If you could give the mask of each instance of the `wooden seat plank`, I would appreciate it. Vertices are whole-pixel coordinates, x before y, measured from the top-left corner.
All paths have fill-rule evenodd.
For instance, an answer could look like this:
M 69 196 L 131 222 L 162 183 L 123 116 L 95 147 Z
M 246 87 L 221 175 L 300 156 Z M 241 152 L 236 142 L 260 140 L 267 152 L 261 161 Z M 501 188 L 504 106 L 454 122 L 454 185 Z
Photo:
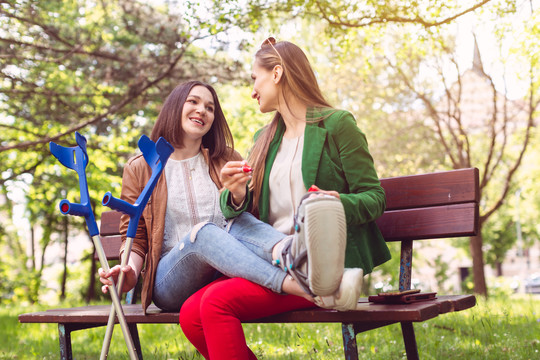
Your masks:
M 251 320 L 245 323 L 310 323 L 371 322 L 392 321 L 396 322 L 405 321 L 419 322 L 433 318 L 442 313 L 464 310 L 475 305 L 475 297 L 471 295 L 455 295 L 453 296 L 442 296 L 432 300 L 409 304 L 394 304 L 390 305 L 371 303 L 366 298 L 360 299 L 356 310 L 345 312 L 317 308 L 294 311 L 279 314 L 268 317 Z M 71 323 L 88 322 L 105 325 L 108 320 L 110 305 L 95 305 L 72 308 L 53 309 L 19 316 L 19 322 L 24 323 Z M 149 307 L 147 316 L 143 314 L 142 307 L 138 304 L 123 305 L 123 307 L 127 323 L 178 323 L 178 312 L 163 312 L 153 305 Z

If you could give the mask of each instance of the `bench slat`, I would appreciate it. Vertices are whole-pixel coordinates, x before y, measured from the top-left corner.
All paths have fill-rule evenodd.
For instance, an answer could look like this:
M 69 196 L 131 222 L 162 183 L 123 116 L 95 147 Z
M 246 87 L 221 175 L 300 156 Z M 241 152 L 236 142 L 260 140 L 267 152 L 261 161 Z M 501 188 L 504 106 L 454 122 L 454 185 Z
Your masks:
M 105 255 L 108 260 L 119 260 L 119 250 L 121 246 L 121 235 L 115 235 L 113 236 L 108 236 L 104 237 L 100 236 L 100 238 Z M 98 252 L 94 252 L 94 259 L 99 260 L 97 253 Z
M 445 205 L 479 201 L 479 182 L 478 169 L 473 168 L 455 170 L 424 174 L 381 179 L 381 184 L 386 193 L 387 201 L 387 210 Z
M 417 322 L 424 321 L 435 317 L 442 313 L 464 310 L 475 305 L 475 297 L 471 295 L 456 295 L 452 296 L 443 296 L 433 300 L 403 305 L 389 305 L 369 303 L 366 298 L 361 298 L 356 311 L 342 312 L 317 308 L 283 313 L 268 317 L 245 321 L 247 323 L 339 323 L 343 322 L 350 323 L 395 322 L 408 321 Z M 42 312 L 23 314 L 19 316 L 19 322 L 24 323 L 90 323 L 96 325 L 103 325 L 107 324 L 110 309 L 110 305 L 97 305 L 72 308 L 47 310 Z M 143 315 L 141 304 L 123 305 L 125 315 L 127 323 L 166 323 L 177 324 L 179 315 L 175 312 L 159 312 L 158 308 L 153 305 L 149 306 L 149 314 Z
M 376 221 L 384 237 L 387 242 L 392 241 L 413 240 L 468 236 L 476 235 L 478 227 L 478 209 L 476 204 L 472 203 L 444 206 L 404 210 L 387 211 Z
M 120 218 L 122 214 L 119 212 L 113 210 L 111 211 L 107 211 L 103 212 L 101 216 L 100 231 L 100 236 L 119 235 L 119 228 Z

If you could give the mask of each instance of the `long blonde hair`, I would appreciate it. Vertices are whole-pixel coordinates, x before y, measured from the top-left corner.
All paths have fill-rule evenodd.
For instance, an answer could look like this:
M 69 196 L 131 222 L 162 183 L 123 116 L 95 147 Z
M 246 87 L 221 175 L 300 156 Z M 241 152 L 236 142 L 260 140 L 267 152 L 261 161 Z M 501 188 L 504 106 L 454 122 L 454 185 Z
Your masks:
M 287 107 L 290 107 L 286 100 L 294 97 L 309 107 L 332 108 L 321 92 L 313 70 L 304 52 L 295 44 L 285 41 L 274 43 L 265 41 L 255 55 L 255 60 L 259 66 L 269 71 L 273 70 L 276 65 L 280 65 L 283 70 L 280 82 L 280 88 Z M 249 155 L 248 160 L 254 170 L 252 179 L 250 183 L 250 188 L 253 192 L 253 198 L 252 211 L 254 215 L 259 216 L 259 203 L 265 169 L 265 164 L 270 142 L 274 138 L 281 114 L 277 111 L 271 122 L 262 129 Z

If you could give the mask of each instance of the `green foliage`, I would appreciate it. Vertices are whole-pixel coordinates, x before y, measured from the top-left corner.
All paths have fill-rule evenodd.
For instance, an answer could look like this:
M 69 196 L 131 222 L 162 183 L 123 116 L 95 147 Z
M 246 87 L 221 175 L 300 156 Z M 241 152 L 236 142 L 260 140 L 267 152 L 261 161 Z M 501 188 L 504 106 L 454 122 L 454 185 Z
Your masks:
M 23 237 L 7 241 L 2 236 L 0 245 L 14 255 L 18 271 L 39 279 L 46 265 L 47 251 L 52 243 L 60 241 L 62 232 L 68 231 L 72 235 L 86 229 L 82 218 L 69 218 L 68 229 L 64 228 L 57 204 L 63 197 L 75 203 L 80 201 L 77 175 L 57 162 L 49 153 L 48 142 L 53 141 L 64 146 L 75 146 L 74 132 L 78 131 L 88 139 L 89 164 L 86 169 L 90 194 L 98 221 L 102 210 L 98 205 L 106 190 L 119 196 L 123 163 L 136 152 L 137 141 L 141 134 L 149 134 L 162 102 L 177 83 L 190 79 L 198 79 L 209 82 L 229 81 L 237 77 L 237 64 L 218 53 L 212 57 L 192 43 L 208 36 L 214 21 L 211 16 L 200 22 L 193 12 L 174 12 L 168 5 L 153 6 L 143 2 L 123 0 L 92 2 L 75 0 L 63 1 L 18 1 L 2 2 L 0 9 L 0 62 L 0 161 L 1 165 L 0 188 L 10 202 L 26 207 L 24 215 L 38 236 L 27 250 L 30 241 Z M 41 281 L 29 281 L 21 295 L 36 302 Z M 22 196 L 9 192 L 18 186 L 27 189 Z M 228 27 L 224 19 L 218 33 Z M 14 276 L 2 279 L 14 281 Z M 6 217 L 14 216 L 11 211 Z
M 507 251 L 515 245 L 517 240 L 516 225 L 510 214 L 504 209 L 499 212 L 482 228 L 485 247 L 485 254 L 486 264 L 494 266 L 502 263 L 505 258 Z
M 249 150 L 253 144 L 253 137 L 255 132 L 271 121 L 270 114 L 261 114 L 258 108 L 257 102 L 250 97 L 252 89 L 245 86 L 240 86 L 222 85 L 217 88 L 220 98 L 225 100 L 224 112 L 235 141 L 235 149 L 246 159 Z

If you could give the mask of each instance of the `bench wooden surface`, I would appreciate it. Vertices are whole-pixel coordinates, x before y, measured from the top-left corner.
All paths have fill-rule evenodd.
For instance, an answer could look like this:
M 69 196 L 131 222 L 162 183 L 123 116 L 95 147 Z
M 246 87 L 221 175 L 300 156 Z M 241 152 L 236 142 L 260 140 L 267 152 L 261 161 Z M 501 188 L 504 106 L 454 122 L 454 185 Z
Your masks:
M 479 176 L 476 168 L 408 176 L 380 179 L 387 196 L 387 210 L 377 221 L 386 241 L 401 241 L 401 249 L 399 286 L 401 291 L 411 288 L 413 242 L 417 240 L 469 236 L 476 235 L 478 228 Z M 472 307 L 477 303 L 474 295 L 447 295 L 431 300 L 411 304 L 389 305 L 370 303 L 364 298 L 360 300 L 356 310 L 345 312 L 317 308 L 294 311 L 254 320 L 249 323 L 342 323 L 345 359 L 358 359 L 356 335 L 361 332 L 400 322 L 408 359 L 419 359 L 413 323 L 425 321 L 446 313 L 464 310 Z M 106 325 L 111 307 L 103 305 L 49 310 L 41 312 L 19 315 L 20 323 L 57 323 L 59 328 L 61 359 L 72 359 L 71 331 Z M 136 325 L 154 323 L 178 323 L 178 313 L 162 312 L 152 304 L 148 314 L 144 315 L 140 304 L 126 304 L 124 308 L 126 319 L 130 326 L 139 357 L 143 358 Z M 102 214 L 100 232 L 107 257 L 111 259 L 117 259 L 121 239 L 118 233 L 119 213 L 110 211 Z
M 418 322 L 427 320 L 437 316 L 442 313 L 462 310 L 475 305 L 474 297 L 469 295 L 439 296 L 436 300 L 413 303 L 404 306 L 388 305 L 371 303 L 365 298 L 360 299 L 357 311 L 343 312 L 318 308 L 294 311 L 249 321 L 245 323 L 284 323 L 288 322 L 307 323 L 313 322 L 330 323 L 348 321 L 369 323 L 375 321 L 391 321 L 395 322 L 408 321 Z M 23 314 L 20 318 L 21 322 L 28 322 L 47 323 L 51 322 L 72 323 L 89 323 L 106 325 L 111 307 L 110 305 L 96 305 L 71 308 L 59 308 L 31 314 Z M 169 323 L 174 324 L 178 323 L 178 312 L 162 312 L 153 303 L 148 310 L 148 314 L 144 315 L 140 304 L 128 304 L 123 306 L 127 322 L 141 324 Z M 32 321 L 21 321 L 27 319 L 31 315 Z

